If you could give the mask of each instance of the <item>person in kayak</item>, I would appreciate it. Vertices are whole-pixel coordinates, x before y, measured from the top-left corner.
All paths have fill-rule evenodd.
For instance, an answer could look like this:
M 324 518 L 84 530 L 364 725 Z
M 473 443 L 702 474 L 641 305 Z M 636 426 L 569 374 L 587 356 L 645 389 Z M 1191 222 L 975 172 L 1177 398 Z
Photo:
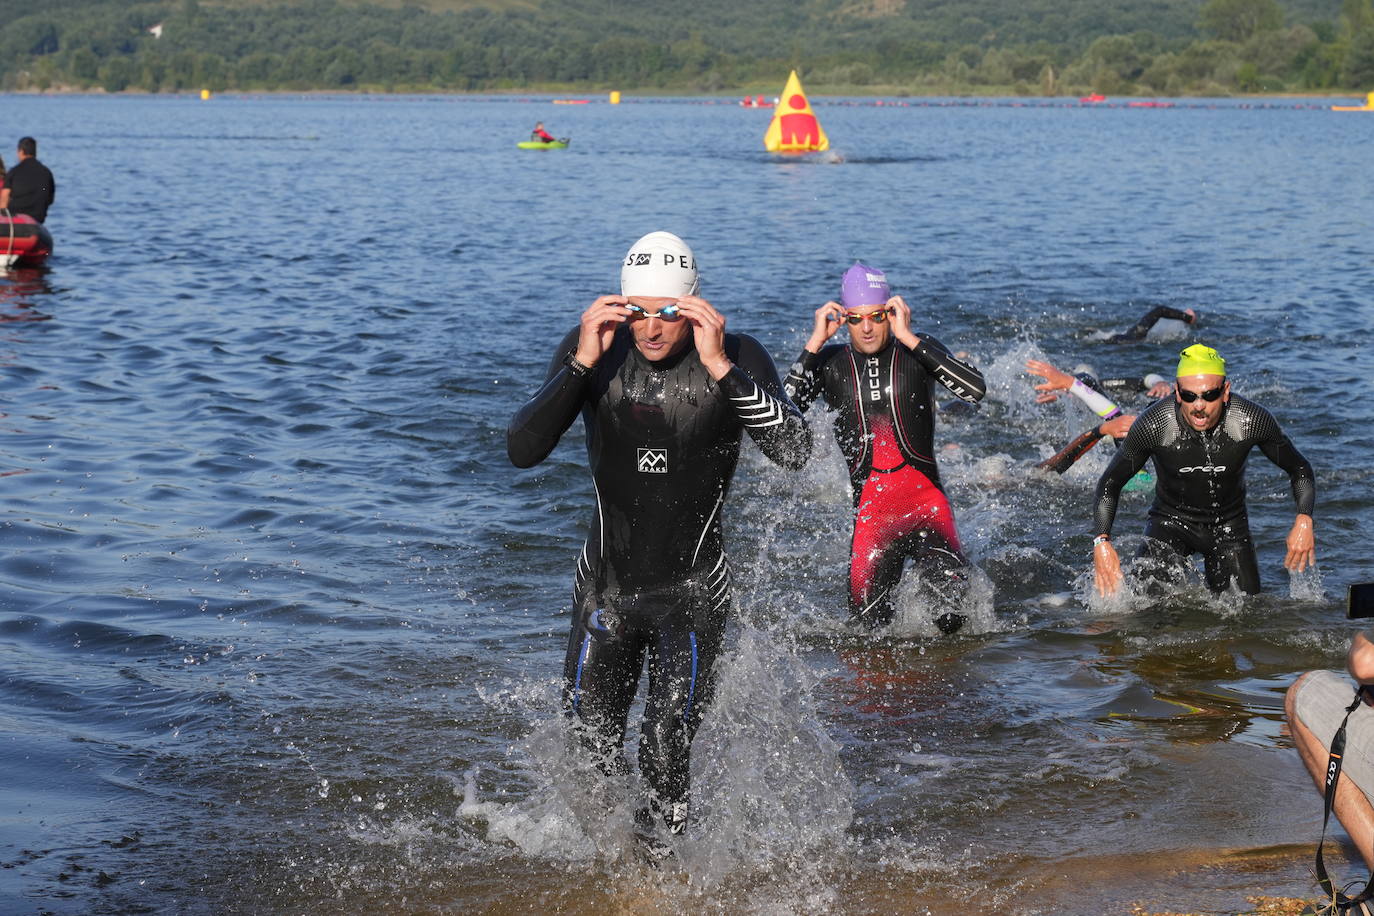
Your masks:
M 1258 593 L 1261 581 L 1249 531 L 1243 471 L 1248 453 L 1256 447 L 1289 475 L 1297 515 L 1287 539 L 1286 568 L 1297 572 L 1315 563 L 1312 510 L 1315 502 L 1314 471 L 1265 408 L 1231 392 L 1224 359 L 1211 347 L 1192 345 L 1181 352 L 1177 370 L 1175 397 L 1158 401 L 1143 412 L 1131 426 L 1122 445 L 1097 484 L 1094 513 L 1094 562 L 1096 590 L 1103 596 L 1117 592 L 1122 582 L 1119 558 L 1109 539 L 1122 487 L 1153 457 L 1157 485 L 1142 553 L 1174 564 L 1194 553 L 1203 554 L 1206 585 L 1215 592 L 1225 590 L 1233 581 L 1244 593 Z
M 531 135 L 531 140 L 537 142 L 553 143 L 557 142 L 557 138 L 547 132 L 542 121 L 536 123 L 535 127 Z
M 627 772 L 622 752 L 627 719 L 646 658 L 650 681 L 639 745 L 639 765 L 650 796 L 637 815 L 642 836 L 653 851 L 657 820 L 675 835 L 687 825 L 691 743 L 712 696 L 732 588 L 721 516 L 745 432 L 771 462 L 795 470 L 809 458 L 812 436 L 803 416 L 784 394 L 771 356 L 752 336 L 725 333 L 726 318 L 700 294 L 696 260 L 687 243 L 667 232 L 653 232 L 633 243 L 621 267 L 621 294 L 599 296 L 557 346 L 542 388 L 515 414 L 507 433 L 511 463 L 524 469 L 544 461 L 578 416 L 582 416 L 596 502 L 574 580 L 573 617 L 564 666 L 564 702 L 591 754 L 606 773 Z
M 855 510 L 849 577 L 849 609 L 851 616 L 871 628 L 889 623 L 895 614 L 893 594 L 909 558 L 942 595 L 934 618 L 941 632 L 955 633 L 967 619 L 956 611 L 967 586 L 967 562 L 961 550 L 954 516 L 940 479 L 933 448 L 936 381 L 964 401 L 977 403 L 987 390 L 979 370 L 953 356 L 939 340 L 910 330 L 911 310 L 902 296 L 892 296 L 884 272 L 857 261 L 842 277 L 841 303 L 829 301 L 815 311 L 812 335 L 786 378 L 785 390 L 803 412 L 821 395 L 836 413 L 835 435 L 848 463 Z M 849 344 L 828 344 L 842 324 L 849 329 Z

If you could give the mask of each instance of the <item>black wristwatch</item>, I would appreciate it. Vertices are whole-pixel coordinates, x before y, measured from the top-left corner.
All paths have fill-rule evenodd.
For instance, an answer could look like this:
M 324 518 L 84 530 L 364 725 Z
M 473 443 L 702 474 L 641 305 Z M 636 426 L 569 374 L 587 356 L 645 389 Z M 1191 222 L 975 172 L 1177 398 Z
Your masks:
M 588 377 L 593 371 L 593 367 L 585 365 L 576 359 L 575 355 L 575 351 L 571 351 L 563 358 L 563 363 L 574 376 L 581 377 Z

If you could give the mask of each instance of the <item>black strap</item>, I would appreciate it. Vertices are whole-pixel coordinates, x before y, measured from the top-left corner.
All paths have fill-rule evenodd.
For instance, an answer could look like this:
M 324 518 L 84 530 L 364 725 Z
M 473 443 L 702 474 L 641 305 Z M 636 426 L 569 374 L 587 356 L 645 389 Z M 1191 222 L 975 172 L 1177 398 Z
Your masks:
M 1374 873 L 1370 878 L 1363 891 L 1355 896 L 1348 896 L 1341 890 L 1336 890 L 1324 864 L 1322 852 L 1327 828 L 1334 801 L 1336 785 L 1340 775 L 1346 740 L 1346 727 L 1349 717 L 1362 703 L 1368 689 L 1368 685 L 1359 685 L 1356 690 L 1354 698 L 1346 710 L 1346 714 L 1332 739 L 1324 787 L 1324 815 L 1322 833 L 1316 852 L 1316 872 L 1319 885 L 1332 902 L 1338 912 L 1347 912 L 1357 905 L 1374 897 Z

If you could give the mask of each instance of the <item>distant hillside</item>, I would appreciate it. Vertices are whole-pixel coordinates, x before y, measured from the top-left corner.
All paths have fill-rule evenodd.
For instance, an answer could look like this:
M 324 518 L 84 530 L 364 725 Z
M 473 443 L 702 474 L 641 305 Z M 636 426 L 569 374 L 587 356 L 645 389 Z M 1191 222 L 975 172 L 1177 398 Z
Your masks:
M 720 91 L 778 83 L 790 67 L 802 69 L 812 89 L 882 87 L 895 91 L 1058 93 L 1082 90 L 1170 93 L 1359 87 L 1374 80 L 1374 7 L 1369 0 L 1151 0 L 700 0 L 690 5 L 672 0 L 415 0 L 0 0 L 0 86 L 11 89 L 69 87 L 156 91 L 194 88 L 480 90 L 575 86 Z

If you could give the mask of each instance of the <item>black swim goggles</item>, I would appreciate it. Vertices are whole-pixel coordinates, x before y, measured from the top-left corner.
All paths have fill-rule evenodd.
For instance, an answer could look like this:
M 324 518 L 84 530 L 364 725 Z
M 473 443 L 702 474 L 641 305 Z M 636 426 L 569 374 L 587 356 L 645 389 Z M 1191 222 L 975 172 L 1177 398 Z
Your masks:
M 651 313 L 640 306 L 626 303 L 625 307 L 632 312 L 632 320 L 643 318 L 656 318 L 668 322 L 673 322 L 679 320 L 683 317 L 676 302 L 663 306 L 658 312 Z
M 1207 402 L 1215 402 L 1222 396 L 1224 389 L 1224 385 L 1207 390 L 1203 392 L 1196 392 L 1182 389 L 1181 387 L 1177 389 L 1177 394 L 1180 400 L 1186 403 L 1193 403 L 1200 397 Z

